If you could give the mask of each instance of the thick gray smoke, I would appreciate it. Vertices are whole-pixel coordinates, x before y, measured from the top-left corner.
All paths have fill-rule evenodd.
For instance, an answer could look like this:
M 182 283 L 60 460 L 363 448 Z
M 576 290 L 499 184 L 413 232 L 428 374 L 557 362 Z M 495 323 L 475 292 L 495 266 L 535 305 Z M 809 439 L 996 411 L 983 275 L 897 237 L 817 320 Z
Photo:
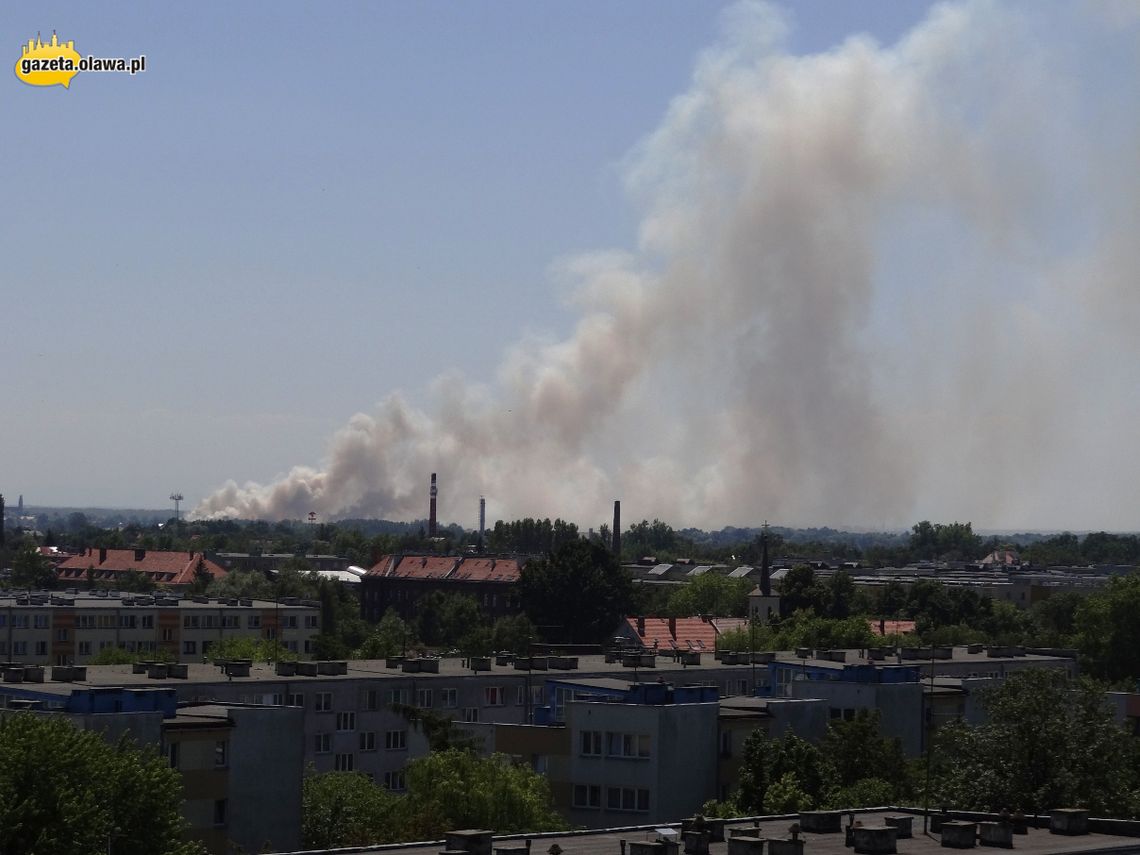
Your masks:
M 440 472 L 443 519 L 470 517 L 481 493 L 495 516 L 559 515 L 592 525 L 604 520 L 609 501 L 620 496 L 629 514 L 694 525 L 757 524 L 762 518 L 806 524 L 901 524 L 923 517 L 971 519 L 984 526 L 1129 525 L 1120 508 L 1137 501 L 1139 477 L 1121 478 L 1114 454 L 1134 460 L 1115 421 L 1140 416 L 1132 374 L 1137 308 L 1139 165 L 1133 59 L 1121 70 L 1116 90 L 1079 73 L 1099 41 L 1136 48 L 1136 17 L 1117 4 L 1063 10 L 1090 20 L 1049 20 L 1038 5 L 1024 9 L 980 3 L 935 7 L 927 20 L 892 47 L 855 37 L 828 52 L 798 57 L 786 52 L 788 22 L 771 7 L 740 5 L 725 15 L 723 40 L 698 59 L 690 88 L 675 99 L 659 127 L 628 158 L 629 196 L 642 212 L 639 246 L 631 252 L 603 252 L 564 263 L 581 317 L 571 335 L 555 344 L 525 341 L 512 348 L 489 387 L 453 375 L 438 380 L 427 412 L 393 393 L 371 415 L 359 414 L 334 436 L 321 469 L 298 467 L 270 485 L 229 483 L 195 509 L 198 515 L 272 518 L 321 516 L 423 517 L 428 473 Z

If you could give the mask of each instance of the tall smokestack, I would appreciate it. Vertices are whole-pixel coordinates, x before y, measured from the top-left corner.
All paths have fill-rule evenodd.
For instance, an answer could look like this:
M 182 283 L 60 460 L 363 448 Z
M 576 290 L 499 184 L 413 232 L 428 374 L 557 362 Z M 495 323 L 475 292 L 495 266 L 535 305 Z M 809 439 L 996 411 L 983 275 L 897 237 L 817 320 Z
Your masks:
M 620 559 L 621 555 L 621 533 L 620 510 L 620 500 L 614 500 L 612 540 L 612 548 L 615 555 Z
M 428 533 L 429 537 L 435 537 L 437 534 L 437 478 L 436 473 L 432 473 L 431 476 L 429 499 L 429 522 Z
M 480 496 L 479 503 L 478 544 L 481 551 L 484 543 L 485 525 L 485 497 Z
M 771 597 L 771 588 L 770 571 L 768 549 L 768 527 L 766 521 L 763 526 L 761 538 L 761 592 L 764 597 Z

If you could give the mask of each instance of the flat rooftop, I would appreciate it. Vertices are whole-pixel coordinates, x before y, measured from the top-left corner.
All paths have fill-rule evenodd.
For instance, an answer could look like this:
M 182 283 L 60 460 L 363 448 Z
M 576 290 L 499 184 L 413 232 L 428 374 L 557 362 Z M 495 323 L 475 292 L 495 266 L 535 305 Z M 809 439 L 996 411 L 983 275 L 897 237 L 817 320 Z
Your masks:
M 87 592 L 73 593 L 55 591 L 51 592 L 33 592 L 31 600 L 25 592 L 0 591 L 0 608 L 39 609 L 126 609 L 143 611 L 149 609 L 208 610 L 229 609 L 274 610 L 286 611 L 302 609 L 308 611 L 319 608 L 319 602 L 297 600 L 288 603 L 257 599 L 243 601 L 232 598 L 209 597 L 203 602 L 184 596 L 141 594 L 115 591 L 103 596 L 96 596 Z
M 682 665 L 668 656 L 657 656 L 656 667 L 627 667 L 618 662 L 608 663 L 600 655 L 578 656 L 578 669 L 519 670 L 510 665 L 493 665 L 490 671 L 475 672 L 464 666 L 464 658 L 445 657 L 438 660 L 438 673 L 402 671 L 399 667 L 387 667 L 386 660 L 350 660 L 344 674 L 278 676 L 274 665 L 262 662 L 253 663 L 248 677 L 228 677 L 219 666 L 211 663 L 188 663 L 187 678 L 152 679 L 145 673 L 135 674 L 131 665 L 87 665 L 84 681 L 56 682 L 51 680 L 51 666 L 45 666 L 45 682 L 10 684 L 23 690 L 66 696 L 74 689 L 96 687 L 151 688 L 176 687 L 182 684 L 302 684 L 366 679 L 381 680 L 453 681 L 467 676 L 508 681 L 554 679 L 608 689 L 627 688 L 629 683 L 665 681 L 677 686 L 700 685 L 723 679 L 727 673 L 746 679 L 751 672 L 751 664 L 724 665 L 710 654 L 702 656 L 702 665 Z M 954 662 L 972 661 L 992 665 L 1011 662 L 1050 664 L 1068 660 L 1044 655 L 995 658 L 987 657 L 985 653 L 969 654 L 955 649 Z M 777 662 L 799 665 L 804 662 L 790 651 L 776 654 Z M 806 660 L 810 664 L 840 670 L 844 664 L 826 660 Z M 766 665 L 756 664 L 757 673 L 765 673 Z M 917 660 L 909 664 L 922 665 L 930 661 Z M 942 664 L 951 660 L 935 660 Z
M 621 841 L 654 841 L 660 839 L 659 829 L 679 830 L 679 824 L 669 824 L 553 834 L 495 836 L 492 846 L 520 846 L 526 838 L 531 840 L 533 855 L 545 855 L 556 842 L 564 855 L 621 855 Z M 1140 853 L 1140 837 L 1111 833 L 1092 833 L 1081 836 L 1052 835 L 1047 828 L 1031 827 L 1027 835 L 1014 835 L 1014 851 L 1039 855 L 1076 853 Z M 938 834 L 924 834 L 922 811 L 902 809 L 857 810 L 856 819 L 866 825 L 882 825 L 886 816 L 912 816 L 913 837 L 897 840 L 897 855 L 946 854 Z M 805 832 L 800 835 L 805 842 L 804 855 L 848 855 L 852 850 L 846 847 L 844 833 L 818 834 Z M 759 826 L 764 838 L 787 838 L 789 826 L 798 819 L 794 816 L 729 820 L 726 824 L 726 840 L 729 829 Z M 437 855 L 444 847 L 441 841 L 356 848 L 332 851 L 359 853 L 379 853 L 398 850 L 402 855 Z M 714 842 L 709 844 L 709 855 L 727 855 L 727 842 Z M 1121 831 L 1130 827 L 1122 821 Z M 313 853 L 331 850 L 308 850 Z M 1047 827 L 1047 817 L 1041 820 Z M 975 851 L 986 851 L 983 846 Z

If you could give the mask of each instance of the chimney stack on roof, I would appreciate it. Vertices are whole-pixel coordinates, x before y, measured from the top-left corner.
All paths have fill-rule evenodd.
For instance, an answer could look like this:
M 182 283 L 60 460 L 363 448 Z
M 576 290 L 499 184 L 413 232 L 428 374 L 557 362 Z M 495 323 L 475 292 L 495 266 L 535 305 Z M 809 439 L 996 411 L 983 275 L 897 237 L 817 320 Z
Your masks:
M 768 551 L 768 527 L 766 521 L 763 526 L 761 537 L 761 592 L 764 597 L 771 597 L 771 586 L 770 571 Z
M 437 478 L 436 473 L 432 473 L 430 481 L 429 504 L 429 516 L 428 537 L 435 537 L 437 534 Z
M 614 500 L 613 520 L 612 543 L 612 550 L 619 560 L 621 556 L 621 534 L 620 511 L 620 500 Z

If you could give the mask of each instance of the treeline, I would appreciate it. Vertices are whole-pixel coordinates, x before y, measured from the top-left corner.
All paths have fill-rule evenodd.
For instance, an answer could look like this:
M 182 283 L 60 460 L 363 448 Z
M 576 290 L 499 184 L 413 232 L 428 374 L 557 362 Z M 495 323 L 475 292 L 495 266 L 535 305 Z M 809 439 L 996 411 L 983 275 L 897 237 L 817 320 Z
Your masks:
M 833 721 L 818 746 L 789 732 L 778 738 L 769 738 L 760 730 L 746 740 L 737 790 L 727 802 L 705 804 L 705 814 L 720 816 L 791 813 L 814 809 L 842 809 L 923 802 L 951 809 L 1040 813 L 1074 804 L 1090 809 L 1094 816 L 1133 818 L 1140 814 L 1140 744 L 1116 724 L 1102 687 L 1087 680 L 1071 680 L 1060 670 L 1022 670 L 981 693 L 986 722 L 973 728 L 959 721 L 938 727 L 929 759 L 906 760 L 897 740 L 880 735 L 878 712 L 859 711 L 853 720 Z

